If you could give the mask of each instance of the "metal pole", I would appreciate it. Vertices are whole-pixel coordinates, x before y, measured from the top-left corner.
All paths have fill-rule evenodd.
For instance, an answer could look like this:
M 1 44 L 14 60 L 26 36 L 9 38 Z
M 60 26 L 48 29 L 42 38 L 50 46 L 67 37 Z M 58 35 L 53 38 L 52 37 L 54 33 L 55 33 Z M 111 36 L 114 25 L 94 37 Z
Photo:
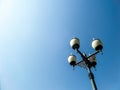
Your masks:
M 95 82 L 93 73 L 92 72 L 90 67 L 90 63 L 88 59 L 90 57 L 100 52 L 98 51 L 89 56 L 88 57 L 83 55 L 77 48 L 76 50 L 81 56 L 85 63 L 87 67 L 89 78 L 90 78 L 93 90 L 97 90 L 97 87 Z M 76 63 L 79 64 L 81 62 Z
M 93 73 L 92 73 L 90 68 L 89 67 L 87 68 L 89 77 L 90 78 L 93 90 L 97 90 L 97 87 L 95 82 Z

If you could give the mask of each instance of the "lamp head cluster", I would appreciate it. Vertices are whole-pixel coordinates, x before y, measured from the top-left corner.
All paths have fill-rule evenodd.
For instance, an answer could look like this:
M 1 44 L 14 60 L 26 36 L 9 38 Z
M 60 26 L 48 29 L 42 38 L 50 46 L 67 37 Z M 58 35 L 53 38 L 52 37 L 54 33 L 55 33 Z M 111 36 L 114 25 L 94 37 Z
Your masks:
M 90 58 L 86 58 L 88 57 L 84 56 L 84 54 L 83 54 L 78 50 L 80 47 L 80 40 L 77 38 L 72 38 L 70 42 L 70 46 L 75 50 L 79 51 L 81 53 L 79 54 L 83 57 L 82 58 L 86 57 L 84 58 L 88 59 L 90 62 L 95 64 L 93 66 L 97 65 L 96 64 L 96 60 L 95 55 L 96 54 L 99 53 L 97 52 L 101 52 L 103 48 L 103 45 L 100 39 L 93 39 L 91 46 L 92 46 L 92 47 L 97 53 L 96 53 L 93 55 L 89 56 L 91 57 L 87 56 Z M 68 63 L 73 66 L 75 66 L 77 64 L 76 61 L 76 56 L 74 55 L 70 55 L 68 58 Z M 92 61 L 90 61 L 90 60 L 91 60 Z M 82 54 L 82 55 L 81 55 L 81 54 Z

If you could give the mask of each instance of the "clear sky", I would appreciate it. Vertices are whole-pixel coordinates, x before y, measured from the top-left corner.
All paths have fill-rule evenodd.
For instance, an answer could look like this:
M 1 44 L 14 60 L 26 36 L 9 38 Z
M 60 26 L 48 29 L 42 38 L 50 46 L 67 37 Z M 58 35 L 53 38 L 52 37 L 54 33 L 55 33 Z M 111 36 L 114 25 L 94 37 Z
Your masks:
M 98 90 L 120 90 L 120 57 L 119 59 L 120 53 L 120 9 L 120 0 L 0 0 L 0 86 L 1 90 L 92 90 L 91 84 L 85 69 L 78 67 L 73 71 L 71 66 L 68 64 L 67 59 L 70 53 L 76 54 L 78 61 L 82 59 L 73 51 L 69 45 L 69 41 L 74 37 L 78 37 L 81 43 L 80 50 L 87 53 L 95 51 L 91 47 L 91 42 L 93 37 L 98 38 L 102 40 L 104 45 L 103 54 L 97 55 L 97 62 L 98 62 L 97 66 L 96 71 L 93 69 L 95 76 L 96 83 L 98 87 Z

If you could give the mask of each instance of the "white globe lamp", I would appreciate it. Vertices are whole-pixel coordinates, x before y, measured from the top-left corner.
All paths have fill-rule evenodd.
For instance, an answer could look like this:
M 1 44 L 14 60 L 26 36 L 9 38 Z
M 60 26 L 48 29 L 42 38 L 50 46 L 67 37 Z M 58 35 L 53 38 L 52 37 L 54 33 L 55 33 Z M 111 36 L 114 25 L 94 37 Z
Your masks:
M 80 46 L 80 40 L 77 38 L 72 38 L 70 42 L 70 46 L 74 49 L 78 49 Z

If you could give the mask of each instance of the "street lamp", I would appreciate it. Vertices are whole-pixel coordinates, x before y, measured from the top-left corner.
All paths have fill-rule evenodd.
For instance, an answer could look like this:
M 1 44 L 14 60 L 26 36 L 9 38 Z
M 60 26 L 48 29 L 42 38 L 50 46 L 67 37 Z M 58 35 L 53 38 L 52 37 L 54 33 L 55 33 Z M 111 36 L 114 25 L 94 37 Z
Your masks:
M 84 53 L 83 53 L 79 50 L 80 46 L 80 40 L 77 38 L 72 38 L 71 42 L 70 40 L 70 45 L 75 51 L 79 53 L 82 58 L 82 60 L 78 62 L 76 60 L 76 56 L 74 55 L 73 54 L 68 57 L 68 62 L 71 66 L 75 67 L 77 65 L 83 67 L 87 69 L 89 78 L 90 78 L 93 90 L 97 90 L 97 87 L 94 79 L 94 75 L 91 70 L 92 66 L 93 67 L 95 68 L 96 64 L 97 64 L 95 55 L 101 52 L 102 52 L 103 46 L 103 45 L 100 39 L 93 39 L 92 44 L 92 48 L 95 49 L 95 52 L 91 54 L 88 55 L 88 56 Z

